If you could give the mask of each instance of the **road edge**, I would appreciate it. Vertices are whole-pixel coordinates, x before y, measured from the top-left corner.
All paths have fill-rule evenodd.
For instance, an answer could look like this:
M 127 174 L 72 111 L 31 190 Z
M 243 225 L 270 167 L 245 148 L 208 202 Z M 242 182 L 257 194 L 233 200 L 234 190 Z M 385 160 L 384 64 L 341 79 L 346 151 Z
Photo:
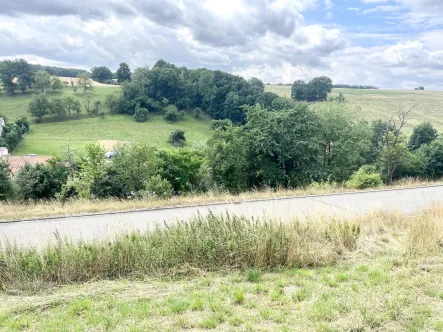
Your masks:
M 321 194 L 298 196 L 286 196 L 274 198 L 263 198 L 242 200 L 226 202 L 216 202 L 188 205 L 179 205 L 163 207 L 142 209 L 100 212 L 74 215 L 56 216 L 37 218 L 10 220 L 0 221 L 0 226 L 6 224 L 30 222 L 76 218 L 112 215 L 134 213 L 139 213 L 153 211 L 169 210 L 183 208 L 191 208 L 206 207 L 224 205 L 237 205 L 247 203 L 270 201 L 313 198 L 333 196 L 344 195 L 354 195 L 370 193 L 396 191 L 400 191 L 431 188 L 443 187 L 443 183 L 438 185 L 432 185 L 412 187 L 404 187 L 388 189 L 380 189 L 370 190 L 354 191 L 337 193 Z

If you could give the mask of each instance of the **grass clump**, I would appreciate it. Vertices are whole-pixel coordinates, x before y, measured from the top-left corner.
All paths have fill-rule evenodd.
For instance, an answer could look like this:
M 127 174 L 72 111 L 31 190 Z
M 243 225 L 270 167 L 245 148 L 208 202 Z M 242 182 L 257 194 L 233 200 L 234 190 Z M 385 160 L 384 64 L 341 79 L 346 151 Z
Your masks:
M 252 282 L 256 283 L 260 281 L 262 274 L 262 273 L 260 270 L 256 269 L 251 269 L 247 271 L 246 275 L 246 279 L 248 282 Z
M 171 226 L 158 227 L 154 230 L 143 233 L 136 232 L 118 237 L 112 241 L 104 241 L 71 243 L 61 240 L 56 244 L 40 250 L 33 248 L 23 248 L 8 244 L 0 249 L 0 280 L 4 287 L 31 285 L 36 286 L 40 283 L 53 283 L 57 284 L 88 281 L 96 279 L 110 279 L 128 276 L 158 275 L 166 273 L 173 274 L 187 266 L 188 271 L 230 269 L 235 268 L 248 270 L 247 281 L 259 282 L 261 274 L 259 269 L 285 267 L 320 266 L 335 263 L 343 253 L 354 248 L 359 232 L 358 226 L 348 223 L 281 223 L 270 220 L 250 220 L 242 217 L 210 215 L 204 218 L 200 217 L 188 222 L 179 222 Z

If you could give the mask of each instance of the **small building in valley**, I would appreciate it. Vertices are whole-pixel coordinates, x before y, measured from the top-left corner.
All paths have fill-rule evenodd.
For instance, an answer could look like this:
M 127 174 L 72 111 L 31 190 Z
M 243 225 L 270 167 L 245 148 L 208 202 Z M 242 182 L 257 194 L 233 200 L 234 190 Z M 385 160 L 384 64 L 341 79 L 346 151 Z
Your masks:
M 8 156 L 9 152 L 8 154 L 8 148 L 4 147 L 0 147 L 0 157 L 3 156 Z

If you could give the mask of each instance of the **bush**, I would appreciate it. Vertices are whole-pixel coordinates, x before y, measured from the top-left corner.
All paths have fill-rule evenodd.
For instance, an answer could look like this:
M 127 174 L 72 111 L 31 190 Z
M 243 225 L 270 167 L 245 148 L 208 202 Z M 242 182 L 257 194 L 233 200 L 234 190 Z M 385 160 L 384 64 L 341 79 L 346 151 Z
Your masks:
M 144 108 L 141 108 L 139 104 L 137 104 L 134 115 L 134 120 L 138 122 L 144 122 L 147 120 L 148 116 L 148 109 Z
M 165 179 L 163 179 L 160 175 L 156 175 L 149 178 L 145 191 L 142 192 L 142 196 L 148 197 L 163 198 L 169 198 L 171 197 L 173 193 L 173 189 L 171 184 Z
M 39 164 L 33 165 L 27 164 L 19 170 L 16 176 L 16 182 L 19 189 L 17 193 L 19 199 L 24 201 L 31 200 L 38 200 L 55 198 L 56 194 L 61 191 L 63 185 L 66 183 L 68 175 L 67 168 L 63 165 L 55 160 L 51 160 L 48 165 Z
M 184 113 L 182 110 L 180 113 L 174 105 L 170 105 L 165 108 L 165 110 L 164 119 L 168 121 L 173 122 L 183 119 L 184 115 Z
M 376 187 L 382 184 L 382 179 L 380 174 L 376 171 L 375 167 L 371 166 L 362 166 L 359 170 L 352 175 L 351 179 L 347 182 L 347 186 L 351 188 L 358 189 L 363 189 Z
M 199 108 L 195 108 L 193 112 L 193 117 L 196 119 L 200 119 L 202 114 L 202 110 Z
M 225 120 L 212 120 L 211 123 L 211 129 L 214 130 L 221 129 L 225 129 L 225 128 L 233 125 L 232 121 L 228 119 L 223 119 Z
M 1 159 L 0 160 L 0 201 L 4 201 L 8 200 L 12 198 L 13 192 L 13 188 L 11 178 L 11 172 L 9 166 L 9 165 L 5 160 Z
M 204 159 L 204 154 L 201 150 L 179 149 L 169 149 L 171 150 L 160 151 L 159 156 L 162 162 L 161 176 L 170 182 L 173 187 L 175 193 L 192 192 L 200 189 L 202 180 L 201 177 L 201 169 Z
M 170 134 L 169 141 L 170 143 L 174 145 L 182 145 L 186 142 L 185 133 L 183 130 L 175 130 Z

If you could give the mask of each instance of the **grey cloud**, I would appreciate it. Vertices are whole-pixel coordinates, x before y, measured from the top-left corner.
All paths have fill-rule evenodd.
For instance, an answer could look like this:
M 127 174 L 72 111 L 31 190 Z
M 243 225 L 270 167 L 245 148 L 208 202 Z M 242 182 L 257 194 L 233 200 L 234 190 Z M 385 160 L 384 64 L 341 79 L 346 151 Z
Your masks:
M 120 15 L 124 15 L 135 14 L 134 10 L 123 1 L 115 1 L 97 0 L 93 1 L 77 0 L 78 1 L 68 0 L 64 1 L 60 0 L 54 0 L 50 1 L 46 0 L 34 0 L 30 1 L 24 0 L 16 0 L 12 1 L 8 0 L 0 0 L 0 15 L 13 15 L 18 16 L 27 14 L 31 15 L 52 16 L 58 16 L 75 15 L 86 19 L 106 17 L 111 13 L 116 13 Z

